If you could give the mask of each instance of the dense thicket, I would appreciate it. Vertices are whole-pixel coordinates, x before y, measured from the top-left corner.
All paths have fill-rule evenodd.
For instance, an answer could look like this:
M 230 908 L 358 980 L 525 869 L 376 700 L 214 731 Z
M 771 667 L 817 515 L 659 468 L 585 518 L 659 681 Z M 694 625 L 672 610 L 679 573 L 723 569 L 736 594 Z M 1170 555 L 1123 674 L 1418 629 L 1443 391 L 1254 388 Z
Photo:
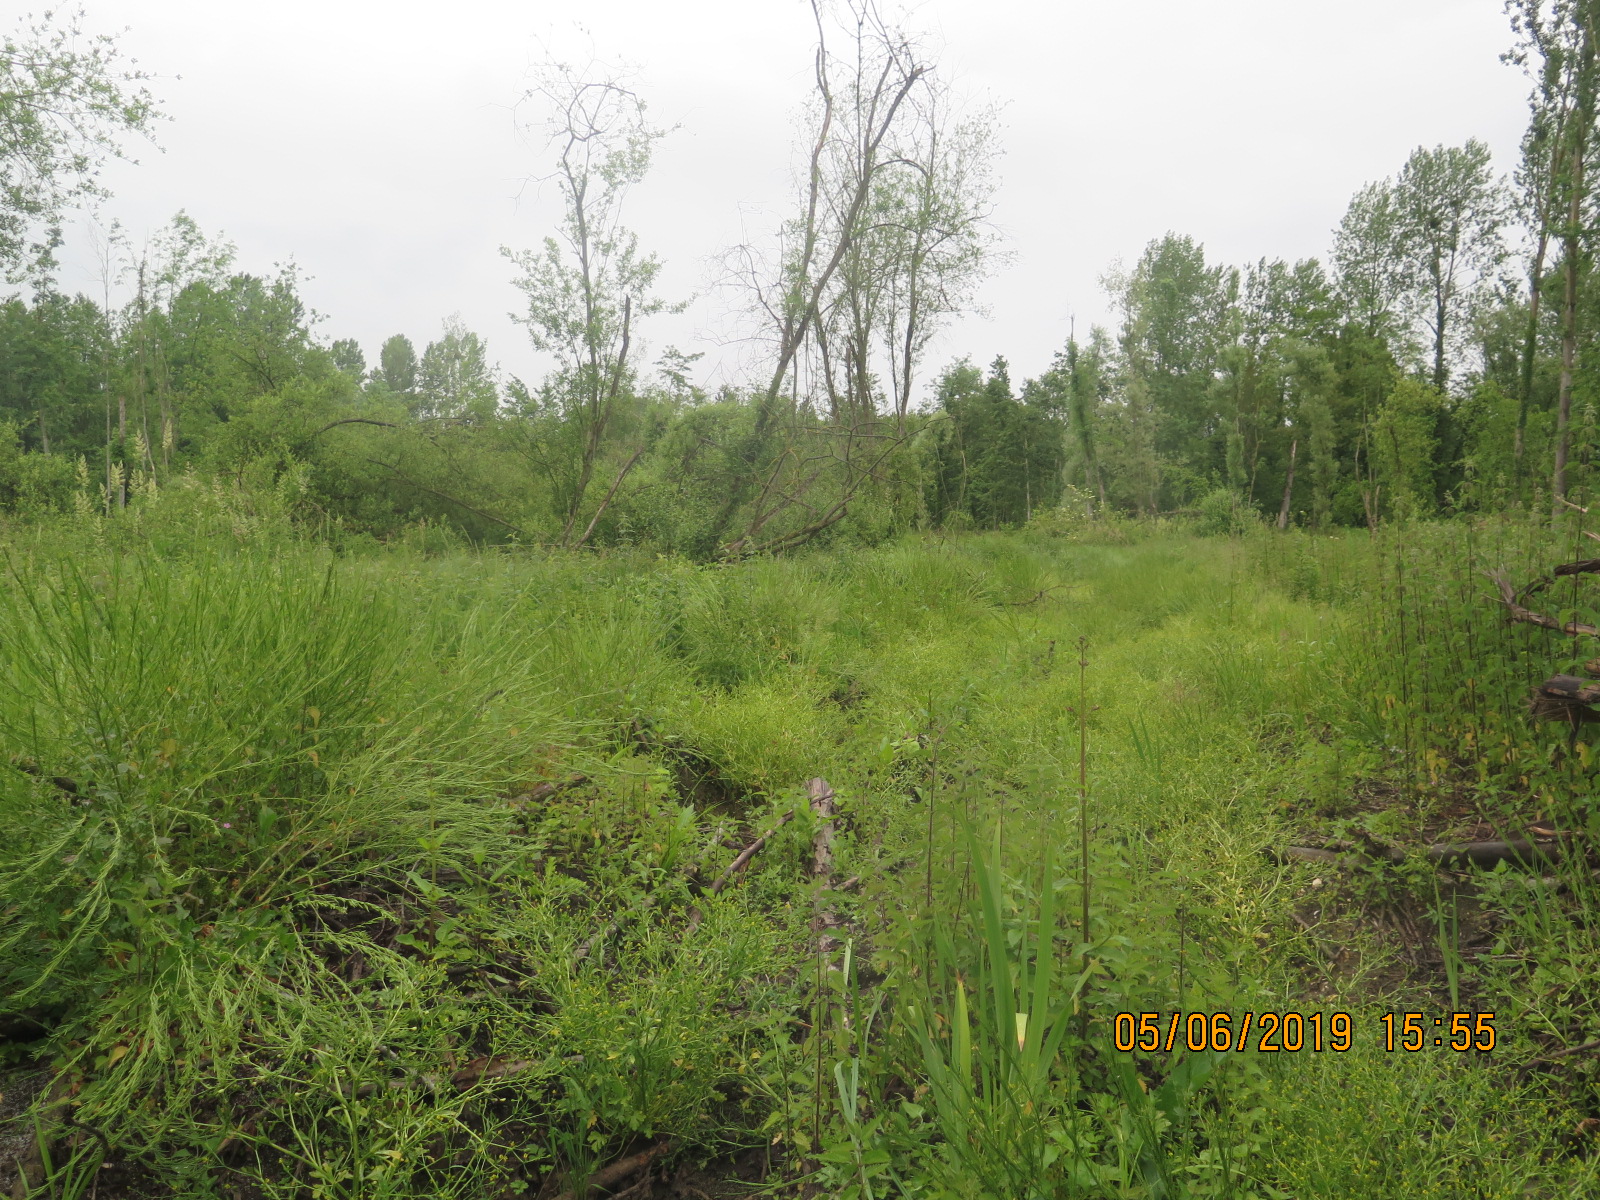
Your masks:
M 535 383 L 500 376 L 482 339 L 451 317 L 431 343 L 390 337 L 369 370 L 362 346 L 321 335 L 301 302 L 293 272 L 266 277 L 236 271 L 231 250 L 182 214 L 142 254 L 120 249 L 121 301 L 64 295 L 36 269 L 33 293 L 0 306 L 0 506 L 23 512 L 78 505 L 113 513 L 139 494 L 198 479 L 287 494 L 301 520 L 382 539 L 422 520 L 480 540 L 572 545 L 642 542 L 700 558 L 782 549 L 818 538 L 872 540 L 908 527 L 1011 527 L 1059 505 L 1144 514 L 1198 507 L 1313 526 L 1374 524 L 1389 517 L 1556 501 L 1590 485 L 1600 285 L 1593 264 L 1594 57 L 1587 2 L 1511 4 L 1515 59 L 1532 79 L 1530 129 L 1513 179 L 1498 174 L 1483 143 L 1417 149 L 1392 177 L 1359 189 L 1322 260 L 1216 263 L 1193 238 L 1168 232 L 1104 278 L 1117 325 L 1070 339 L 1040 376 L 1014 383 L 1000 357 L 985 374 L 965 360 L 924 381 L 924 351 L 941 320 L 961 310 L 989 260 L 993 115 L 955 107 L 913 40 L 875 18 L 818 29 L 818 85 L 808 109 L 801 193 L 771 252 L 744 246 L 732 256 L 773 352 L 757 383 L 708 395 L 691 383 L 694 355 L 669 348 L 652 367 L 644 360 L 659 264 L 622 222 L 628 189 L 644 178 L 659 137 L 627 81 L 549 69 L 534 89 L 567 211 L 539 250 L 511 251 L 531 341 L 554 365 Z M 120 119 L 142 129 L 149 104 Z

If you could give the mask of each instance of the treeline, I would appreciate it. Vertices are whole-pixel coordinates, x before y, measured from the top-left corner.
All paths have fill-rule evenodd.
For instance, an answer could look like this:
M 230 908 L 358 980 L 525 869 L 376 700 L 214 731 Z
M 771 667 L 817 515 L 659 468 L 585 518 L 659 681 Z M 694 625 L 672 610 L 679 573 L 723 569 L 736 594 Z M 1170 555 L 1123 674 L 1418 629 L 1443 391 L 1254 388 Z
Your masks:
M 1214 263 L 1194 239 L 1170 232 L 1103 278 L 1118 321 L 1069 340 L 1039 377 L 1014 382 L 1002 357 L 983 369 L 963 360 L 925 383 L 923 352 L 944 321 L 964 309 L 990 258 L 994 114 L 958 108 L 910 38 L 861 3 L 855 20 L 818 31 L 819 71 L 795 212 L 766 247 L 741 247 L 730 256 L 770 352 L 754 385 L 707 394 L 693 383 L 695 355 L 669 349 L 643 361 L 659 265 L 621 221 L 628 190 L 645 177 L 659 131 L 628 81 L 548 68 L 535 87 L 565 208 L 563 223 L 535 250 L 510 251 L 531 343 L 554 365 L 535 383 L 500 375 L 483 340 L 453 319 L 422 347 L 397 334 L 368 361 L 355 342 L 320 337 L 290 270 L 268 277 L 236 272 L 232 249 L 181 214 L 140 253 L 113 240 L 122 300 L 65 296 L 32 260 L 33 295 L 0 306 L 0 507 L 23 514 L 75 507 L 110 514 L 170 487 L 221 480 L 240 490 L 289 492 L 302 519 L 383 539 L 425 519 L 479 540 L 574 546 L 639 542 L 702 558 L 790 548 L 820 538 L 878 539 L 911 527 L 1013 527 L 1051 510 L 1148 514 L 1198 509 L 1321 528 L 1488 507 L 1584 503 L 1594 447 L 1600 286 L 1593 264 L 1596 52 L 1588 33 L 1595 3 L 1512 3 L 1513 58 L 1532 79 L 1530 128 L 1513 178 L 1499 175 L 1482 143 L 1417 149 L 1393 176 L 1355 194 L 1323 260 Z

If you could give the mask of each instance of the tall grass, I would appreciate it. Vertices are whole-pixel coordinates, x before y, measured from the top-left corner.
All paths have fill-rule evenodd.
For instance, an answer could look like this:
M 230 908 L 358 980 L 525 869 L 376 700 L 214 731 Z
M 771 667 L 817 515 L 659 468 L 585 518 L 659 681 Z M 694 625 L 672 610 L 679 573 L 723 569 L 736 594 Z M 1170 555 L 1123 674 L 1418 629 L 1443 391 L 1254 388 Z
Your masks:
M 1503 564 L 1517 577 L 1549 554 L 1546 534 L 1507 523 L 1386 531 L 1377 538 L 1161 537 L 1109 545 L 1022 535 L 927 541 L 719 568 L 622 556 L 326 551 L 293 540 L 239 541 L 211 553 L 15 539 L 0 602 L 0 851 L 0 995 L 45 1036 L 3 1052 L 70 1082 L 72 1126 L 58 1127 L 43 1194 L 84 1194 L 109 1143 L 129 1185 L 184 1196 L 434 1196 L 573 1190 L 608 1161 L 671 1137 L 679 1155 L 842 1196 L 1345 1196 L 1336 1145 L 1350 1139 L 1369 1194 L 1471 1195 L 1466 1157 L 1505 1147 L 1485 1194 L 1583 1185 L 1590 1170 L 1556 1135 L 1581 1107 L 1500 1065 L 1358 1053 L 1277 1063 L 1258 1053 L 1114 1052 L 1114 1012 L 1501 1004 L 1510 1065 L 1585 1036 L 1593 883 L 1575 861 L 1548 883 L 1364 873 L 1312 883 L 1267 854 L 1310 832 L 1412 843 L 1471 818 L 1508 824 L 1537 814 L 1586 829 L 1587 748 L 1527 725 L 1518 704 L 1531 672 L 1548 672 L 1553 638 L 1505 627 L 1472 572 Z M 803 781 L 821 773 L 839 795 L 834 877 L 859 883 L 819 900 Z M 1401 958 L 1377 916 L 1410 913 L 1439 969 L 1383 974 Z M 713 896 L 707 884 L 757 832 L 778 829 L 738 882 Z M 843 950 L 821 950 L 811 918 L 826 906 L 845 922 Z M 1464 1114 L 1450 1130 L 1411 1110 L 1374 1123 L 1385 1104 Z

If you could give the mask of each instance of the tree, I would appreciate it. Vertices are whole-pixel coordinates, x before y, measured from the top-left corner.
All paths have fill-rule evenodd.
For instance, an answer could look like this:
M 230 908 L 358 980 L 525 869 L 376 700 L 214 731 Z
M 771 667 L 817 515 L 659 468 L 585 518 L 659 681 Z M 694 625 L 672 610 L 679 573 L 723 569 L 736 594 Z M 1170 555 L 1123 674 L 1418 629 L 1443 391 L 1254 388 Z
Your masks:
M 1502 232 L 1510 216 L 1509 194 L 1503 182 L 1494 174 L 1489 147 L 1474 138 L 1461 147 L 1417 148 L 1403 167 L 1394 190 L 1401 219 L 1400 266 L 1413 316 L 1432 337 L 1432 387 L 1443 392 L 1449 381 L 1449 360 L 1470 331 L 1472 321 L 1494 297 L 1507 251 Z
M 485 418 L 492 416 L 498 405 L 498 387 L 493 369 L 488 362 L 486 343 L 475 333 L 467 330 L 457 314 L 445 320 L 443 337 L 427 346 L 418 365 L 415 411 L 420 417 L 457 418 L 469 415 Z
M 158 117 L 157 102 L 143 85 L 147 74 L 122 67 L 114 38 L 108 35 L 84 36 L 81 9 L 53 26 L 53 13 L 0 39 L 0 266 L 13 282 L 29 276 L 47 278 L 53 267 L 65 213 L 72 205 L 107 195 L 96 177 L 108 157 L 125 158 L 122 136 L 129 133 L 148 135 Z
M 1439 391 L 1413 378 L 1401 377 L 1375 417 L 1372 442 L 1374 463 L 1380 481 L 1390 487 L 1390 508 L 1400 518 L 1432 514 L 1436 500 L 1435 474 L 1439 423 L 1445 407 L 1444 397 Z
M 1106 502 L 1106 492 L 1097 454 L 1096 424 L 1102 396 L 1105 357 L 1109 346 L 1108 334 L 1098 327 L 1093 328 L 1087 348 L 1072 335 L 1063 349 L 1056 352 L 1049 369 L 1024 385 L 1024 401 L 1054 416 L 1065 427 L 1061 458 L 1062 484 L 1078 479 L 1085 491 L 1097 497 L 1102 508 Z
M 379 368 L 373 377 L 395 395 L 402 398 L 410 397 L 416 389 L 418 364 L 415 349 L 409 338 L 397 333 L 386 340 L 380 350 Z
M 1366 185 L 1353 196 L 1335 234 L 1332 257 L 1336 272 L 1339 297 L 1347 313 L 1367 338 L 1393 337 L 1403 331 L 1398 315 L 1405 284 L 1404 275 L 1395 266 L 1395 250 L 1401 238 L 1401 221 L 1392 184 L 1387 180 Z
M 660 269 L 659 260 L 639 249 L 637 236 L 621 223 L 626 194 L 646 176 L 654 145 L 667 132 L 648 124 L 644 100 L 621 77 L 598 70 L 547 62 L 524 98 L 548 110 L 541 123 L 555 156 L 555 169 L 543 179 L 556 185 L 564 207 L 558 237 L 547 237 L 538 251 L 501 250 L 522 272 L 514 281 L 526 300 L 523 314 L 514 318 L 526 327 L 534 348 L 557 358 L 556 372 L 544 390 L 559 408 L 575 444 L 574 466 L 560 486 L 562 544 L 579 545 L 586 541 L 638 455 L 627 458 L 605 499 L 581 534 L 579 521 L 620 400 L 630 382 L 629 353 L 635 321 L 664 309 L 664 303 L 650 294 Z
M 335 339 L 330 348 L 330 353 L 337 368 L 359 382 L 366 377 L 366 359 L 358 341 L 352 338 Z
M 1490 152 L 1484 143 L 1471 139 L 1463 147 L 1416 148 L 1395 180 L 1368 185 L 1353 199 L 1336 237 L 1335 254 L 1343 294 L 1369 335 L 1391 332 L 1416 335 L 1428 348 L 1432 386 L 1443 391 L 1474 318 L 1494 295 L 1507 252 L 1502 232 L 1510 216 L 1509 194 L 1493 171 Z
M 1532 194 L 1536 229 L 1536 252 L 1528 328 L 1525 337 L 1519 436 L 1526 421 L 1527 396 L 1531 388 L 1538 325 L 1537 302 L 1545 244 L 1550 232 L 1558 233 L 1562 244 L 1561 360 L 1552 487 L 1555 511 L 1560 512 L 1566 495 L 1573 385 L 1579 335 L 1579 284 L 1588 258 L 1585 213 L 1589 190 L 1589 161 L 1594 151 L 1597 90 L 1600 86 L 1595 28 L 1600 6 L 1591 0 L 1509 0 L 1507 5 L 1519 42 L 1508 57 L 1524 65 L 1535 77 L 1530 126 L 1524 146 L 1524 191 Z
M 916 38 L 885 19 L 874 0 L 849 0 L 831 23 L 820 0 L 813 1 L 816 42 L 813 98 L 806 124 L 806 155 L 797 215 L 784 224 L 775 257 L 740 246 L 736 259 L 774 355 L 755 399 L 755 419 L 736 456 L 743 465 L 716 519 L 719 538 L 741 516 L 741 530 L 722 544 L 726 555 L 785 548 L 813 539 L 846 517 L 859 496 L 881 485 L 909 435 L 906 418 L 921 354 L 938 322 L 965 306 L 991 255 L 993 236 L 987 225 L 993 113 L 959 119 Z
M 1132 272 L 1111 271 L 1102 282 L 1123 314 L 1121 346 L 1125 376 L 1124 417 L 1128 466 L 1139 497 L 1138 506 L 1152 513 L 1159 508 L 1163 480 L 1176 486 L 1175 500 L 1223 467 L 1227 432 L 1217 416 L 1213 393 L 1222 342 L 1227 328 L 1233 275 L 1225 267 L 1206 264 L 1203 247 L 1186 236 L 1170 233 L 1149 243 Z

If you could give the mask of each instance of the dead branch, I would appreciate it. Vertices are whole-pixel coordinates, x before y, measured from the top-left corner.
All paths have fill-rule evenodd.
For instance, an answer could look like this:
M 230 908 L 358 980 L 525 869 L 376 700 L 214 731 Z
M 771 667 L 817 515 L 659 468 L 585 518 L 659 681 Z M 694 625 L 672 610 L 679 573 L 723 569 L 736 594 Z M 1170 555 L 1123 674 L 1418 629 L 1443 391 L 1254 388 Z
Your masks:
M 1055 591 L 1063 589 L 1071 589 L 1081 586 L 1062 583 L 1039 590 L 1034 596 L 1028 599 L 1019 601 L 1001 601 L 1003 606 L 1027 606 L 1037 603 Z
M 618 490 L 628 474 L 644 453 L 644 447 L 640 446 L 620 470 L 614 482 L 599 506 L 581 537 L 571 546 L 574 550 L 582 548 L 592 535 L 602 516 L 613 500 Z
M 1527 608 L 1520 600 L 1553 581 L 1547 577 L 1537 581 L 1517 593 L 1503 572 L 1487 572 L 1489 578 L 1494 582 L 1500 594 L 1498 598 L 1513 621 L 1530 624 L 1572 636 L 1600 637 L 1600 627 L 1574 621 L 1563 624 L 1546 615 Z
M 776 823 L 745 848 L 708 890 L 714 895 L 719 894 L 764 846 L 777 830 L 794 818 L 795 810 L 791 808 L 779 818 Z
M 617 1184 L 648 1168 L 653 1162 L 677 1145 L 675 1139 L 667 1138 L 653 1146 L 615 1162 L 591 1176 L 586 1185 L 574 1191 L 562 1193 L 554 1200 L 581 1200 L 589 1195 L 592 1188 L 612 1188 Z
M 1421 853 L 1425 860 L 1441 867 L 1457 867 L 1472 866 L 1489 869 L 1503 862 L 1526 868 L 1543 865 L 1560 857 L 1563 841 L 1557 838 L 1517 839 L 1460 843 L 1437 843 L 1424 848 Z M 1326 847 L 1289 846 L 1274 855 L 1279 861 L 1295 860 L 1339 864 L 1357 857 L 1399 863 L 1407 857 L 1403 850 L 1374 843 L 1360 847 L 1346 841 Z
M 481 1080 L 505 1078 L 522 1074 L 542 1064 L 532 1060 L 508 1059 L 489 1056 L 483 1056 L 473 1060 L 455 1072 L 450 1078 L 451 1083 L 457 1090 L 465 1090 Z
M 1600 715 L 1591 706 L 1600 702 L 1600 683 L 1567 675 L 1558 675 L 1551 677 L 1535 688 L 1528 700 L 1529 715 L 1536 720 L 1559 720 L 1571 725 L 1574 738 L 1579 725 L 1600 721 Z
M 348 417 L 331 421 L 309 434 L 296 445 L 296 450 L 302 449 L 322 434 L 336 427 L 351 424 L 362 424 L 390 428 L 399 428 L 396 423 L 361 417 Z
M 1582 1043 L 1561 1049 L 1531 1060 L 1520 1067 L 1518 1072 L 1525 1073 L 1539 1066 L 1547 1065 L 1560 1058 L 1581 1053 L 1586 1053 L 1600 1048 L 1600 1039 L 1592 1039 Z
M 831 876 L 833 862 L 832 857 L 832 845 L 834 833 L 834 818 L 836 814 L 835 794 L 825 779 L 817 777 L 808 781 L 806 786 L 812 810 L 821 823 L 813 839 L 813 853 L 812 876 L 826 879 Z

